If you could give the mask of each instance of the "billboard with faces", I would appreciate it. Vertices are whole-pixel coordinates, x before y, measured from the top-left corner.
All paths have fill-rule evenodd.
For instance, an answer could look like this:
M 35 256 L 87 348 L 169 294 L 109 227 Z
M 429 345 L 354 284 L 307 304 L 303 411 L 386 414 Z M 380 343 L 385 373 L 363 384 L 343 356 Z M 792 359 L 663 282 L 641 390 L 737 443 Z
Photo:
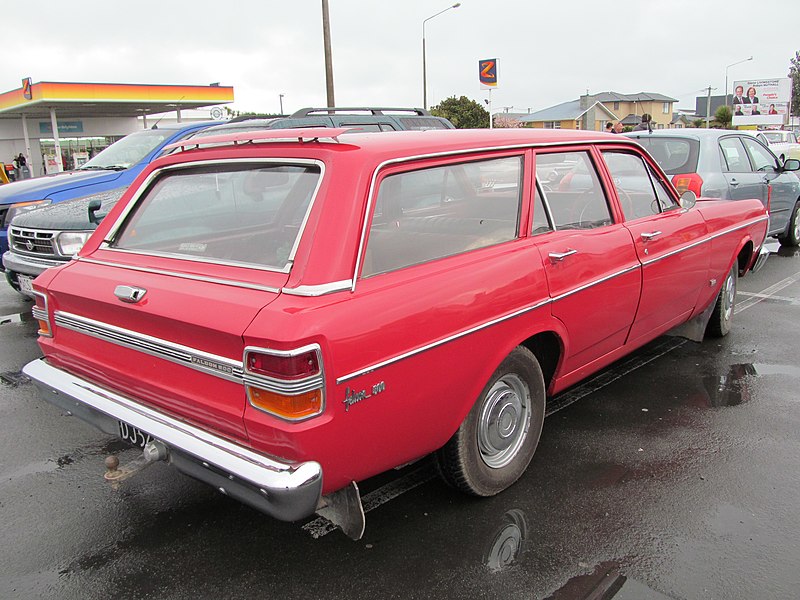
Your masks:
M 746 80 L 734 81 L 734 85 L 732 99 L 733 125 L 783 125 L 788 121 L 789 109 L 791 101 L 791 78 L 776 78 L 772 79 Z

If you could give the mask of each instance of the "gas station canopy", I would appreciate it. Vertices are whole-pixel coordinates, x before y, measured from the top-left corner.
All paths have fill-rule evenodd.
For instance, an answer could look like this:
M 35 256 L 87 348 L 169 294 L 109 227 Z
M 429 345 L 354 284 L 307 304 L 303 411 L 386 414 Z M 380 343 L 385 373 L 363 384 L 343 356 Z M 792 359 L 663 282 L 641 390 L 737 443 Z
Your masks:
M 207 86 L 55 82 L 30 83 L 27 79 L 20 88 L 0 94 L 0 118 L 49 118 L 53 110 L 61 117 L 132 117 L 198 108 L 233 102 L 233 86 L 211 85 Z

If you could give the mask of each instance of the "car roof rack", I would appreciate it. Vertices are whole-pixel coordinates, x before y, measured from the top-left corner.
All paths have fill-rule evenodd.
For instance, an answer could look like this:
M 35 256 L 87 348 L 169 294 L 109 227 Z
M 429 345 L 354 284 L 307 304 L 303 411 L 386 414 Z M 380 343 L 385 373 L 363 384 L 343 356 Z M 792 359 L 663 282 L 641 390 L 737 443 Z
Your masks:
M 291 118 L 299 118 L 316 115 L 334 114 L 345 113 L 349 114 L 358 113 L 366 113 L 372 115 L 384 115 L 396 113 L 406 113 L 418 116 L 431 116 L 427 110 L 420 108 L 363 107 L 335 107 L 317 108 L 310 107 L 303 108 L 290 115 Z
M 338 143 L 338 136 L 347 132 L 351 132 L 353 128 L 340 128 L 312 127 L 310 128 L 281 129 L 261 130 L 215 135 L 203 137 L 184 139 L 165 146 L 164 150 L 177 149 L 184 151 L 211 145 L 221 146 L 226 145 L 240 145 L 271 141 L 276 142 L 296 141 L 300 143 L 316 142 L 322 140 L 332 140 Z

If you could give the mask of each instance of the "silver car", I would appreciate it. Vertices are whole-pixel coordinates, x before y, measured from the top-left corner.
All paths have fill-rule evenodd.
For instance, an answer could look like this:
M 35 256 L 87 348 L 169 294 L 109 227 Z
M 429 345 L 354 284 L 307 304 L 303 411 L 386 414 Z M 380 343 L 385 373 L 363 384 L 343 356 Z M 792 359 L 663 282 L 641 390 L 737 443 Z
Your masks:
M 800 246 L 800 181 L 795 172 L 800 170 L 800 161 L 792 159 L 782 162 L 759 140 L 743 131 L 708 129 L 670 129 L 632 132 L 626 135 L 637 140 L 653 157 L 670 177 L 680 193 L 690 189 L 699 197 L 735 200 L 757 197 L 769 209 L 770 217 L 769 235 L 777 238 L 783 246 Z

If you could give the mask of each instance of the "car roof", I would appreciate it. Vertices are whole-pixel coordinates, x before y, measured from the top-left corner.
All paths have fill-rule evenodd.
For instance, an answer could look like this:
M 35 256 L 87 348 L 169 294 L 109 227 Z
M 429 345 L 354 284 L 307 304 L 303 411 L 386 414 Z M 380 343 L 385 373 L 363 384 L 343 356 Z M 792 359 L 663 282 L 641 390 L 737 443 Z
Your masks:
M 270 143 L 298 145 L 302 139 L 307 147 L 309 139 L 317 138 L 320 144 L 356 147 L 388 157 L 442 154 L 457 152 L 545 145 L 589 143 L 595 142 L 623 144 L 631 144 L 632 140 L 623 136 L 591 131 L 571 130 L 550 130 L 526 128 L 512 129 L 481 129 L 406 131 L 397 131 L 376 133 L 348 132 L 342 129 L 310 129 L 304 128 L 242 133 L 233 133 L 217 136 L 210 142 L 195 138 L 173 145 L 185 147 L 187 152 L 194 152 L 192 144 L 213 143 L 213 149 L 218 150 L 223 146 L 238 144 L 240 148 L 251 148 Z M 253 144 L 246 144 L 243 136 L 253 135 Z
M 751 132 L 743 130 L 715 129 L 687 128 L 679 129 L 665 129 L 655 130 L 651 132 L 643 131 L 628 132 L 623 135 L 633 138 L 644 138 L 649 136 L 660 137 L 667 137 L 702 140 L 715 139 L 723 136 L 735 134 L 740 135 L 751 135 L 758 132 Z

